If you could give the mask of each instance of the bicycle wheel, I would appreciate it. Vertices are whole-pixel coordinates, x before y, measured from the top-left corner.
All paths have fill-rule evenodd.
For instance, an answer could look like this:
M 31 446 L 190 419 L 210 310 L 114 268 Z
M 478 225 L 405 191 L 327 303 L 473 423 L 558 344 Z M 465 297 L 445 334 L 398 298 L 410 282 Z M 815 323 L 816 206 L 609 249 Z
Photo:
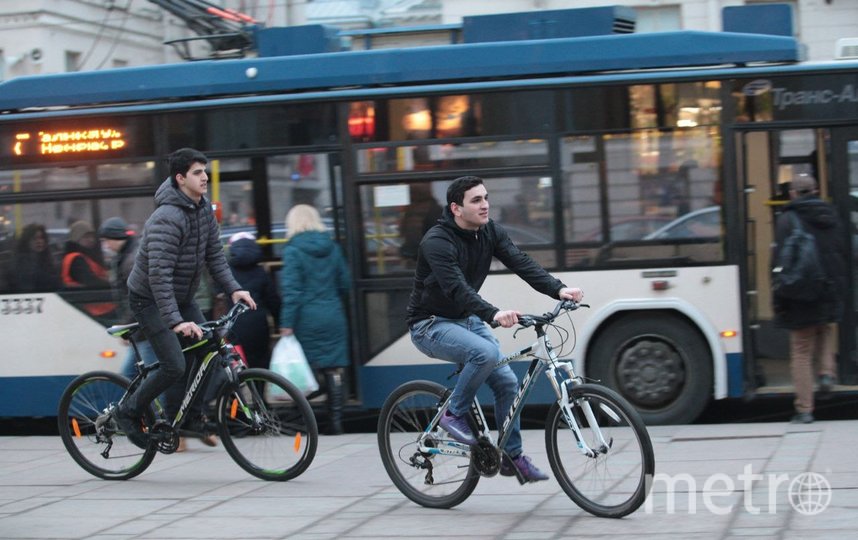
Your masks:
M 266 480 L 285 481 L 296 477 L 305 471 L 315 457 L 318 441 L 318 429 L 312 409 L 302 392 L 281 376 L 265 369 L 247 369 L 238 373 L 238 390 L 226 384 L 217 402 L 217 415 L 222 441 L 226 450 L 237 464 L 252 475 Z
M 392 481 L 405 496 L 420 505 L 433 508 L 451 508 L 463 502 L 474 491 L 479 479 L 471 458 L 421 452 L 418 448 L 418 439 L 422 436 L 442 404 L 445 388 L 437 383 L 426 381 L 412 381 L 397 388 L 387 399 L 380 414 L 377 432 L 379 448 L 383 464 Z M 440 446 L 450 439 L 444 431 L 436 426 L 424 440 L 424 446 Z
M 88 472 L 99 478 L 111 480 L 126 480 L 139 475 L 151 464 L 157 451 L 157 445 L 153 442 L 143 451 L 130 442 L 120 430 L 112 416 L 113 410 L 127 389 L 129 381 L 116 373 L 104 371 L 83 374 L 72 381 L 61 396 L 58 411 L 58 429 L 64 445 L 75 462 Z M 154 416 L 147 410 L 146 423 L 152 425 Z
M 573 416 L 580 428 L 585 443 L 598 454 L 594 457 L 585 456 L 578 448 L 575 436 L 557 403 L 550 408 L 546 427 L 546 443 L 549 461 L 556 478 L 567 495 L 583 509 L 597 516 L 617 518 L 627 515 L 636 510 L 646 499 L 654 469 L 654 455 L 650 437 L 637 411 L 613 390 L 595 385 L 585 384 L 573 388 L 570 397 Z M 603 439 L 586 418 L 582 407 L 587 402 L 590 406 Z

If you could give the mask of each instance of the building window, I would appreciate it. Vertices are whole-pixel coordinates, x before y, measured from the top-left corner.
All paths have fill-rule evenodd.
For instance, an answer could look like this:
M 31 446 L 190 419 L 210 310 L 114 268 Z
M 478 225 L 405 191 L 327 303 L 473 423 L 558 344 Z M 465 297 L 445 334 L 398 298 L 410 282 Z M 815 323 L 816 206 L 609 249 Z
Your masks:
M 678 5 L 671 6 L 647 7 L 635 7 L 637 18 L 635 29 L 635 33 L 644 33 L 674 31 L 682 29 L 681 11 Z
M 81 53 L 74 51 L 70 51 L 66 50 L 65 53 L 65 72 L 75 72 L 80 70 L 80 65 Z

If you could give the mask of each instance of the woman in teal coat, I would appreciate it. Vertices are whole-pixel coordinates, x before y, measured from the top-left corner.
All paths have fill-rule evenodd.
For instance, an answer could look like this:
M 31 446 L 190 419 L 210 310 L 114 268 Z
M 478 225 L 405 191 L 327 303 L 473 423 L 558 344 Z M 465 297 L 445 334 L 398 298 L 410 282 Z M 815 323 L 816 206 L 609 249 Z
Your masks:
M 347 321 L 342 301 L 350 287 L 350 276 L 341 248 L 331 238 L 315 208 L 301 204 L 292 208 L 285 217 L 288 242 L 283 249 L 283 265 L 280 275 L 282 302 L 280 321 L 281 336 L 295 335 L 302 347 L 306 357 L 313 368 L 323 373 L 328 390 L 329 434 L 342 434 L 342 411 L 344 400 L 344 368 L 350 364 Z

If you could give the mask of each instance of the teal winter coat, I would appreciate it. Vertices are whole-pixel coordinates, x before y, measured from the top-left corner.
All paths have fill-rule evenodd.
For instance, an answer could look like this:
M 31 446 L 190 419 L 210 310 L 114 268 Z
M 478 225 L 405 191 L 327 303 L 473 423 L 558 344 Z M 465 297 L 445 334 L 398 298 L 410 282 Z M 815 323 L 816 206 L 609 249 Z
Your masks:
M 346 316 L 342 301 L 350 287 L 350 275 L 340 247 L 325 232 L 307 231 L 293 236 L 283 249 L 283 265 L 280 276 L 282 303 L 280 321 L 280 328 L 292 328 L 309 362 L 315 368 L 345 367 L 349 365 L 349 343 Z

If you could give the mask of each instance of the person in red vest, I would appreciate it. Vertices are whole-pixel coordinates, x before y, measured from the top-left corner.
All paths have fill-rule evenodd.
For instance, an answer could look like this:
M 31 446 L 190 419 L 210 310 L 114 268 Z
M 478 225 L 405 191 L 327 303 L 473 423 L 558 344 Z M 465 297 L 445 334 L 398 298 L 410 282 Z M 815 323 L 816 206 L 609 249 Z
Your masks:
M 77 221 L 71 225 L 62 261 L 61 276 L 63 285 L 67 290 L 86 289 L 100 289 L 104 291 L 106 299 L 111 297 L 111 287 L 108 270 L 104 262 L 102 252 L 94 228 L 88 223 L 84 221 Z M 105 324 L 112 324 L 117 305 L 113 302 L 97 302 L 87 301 L 81 304 L 81 308 L 94 318 Z

